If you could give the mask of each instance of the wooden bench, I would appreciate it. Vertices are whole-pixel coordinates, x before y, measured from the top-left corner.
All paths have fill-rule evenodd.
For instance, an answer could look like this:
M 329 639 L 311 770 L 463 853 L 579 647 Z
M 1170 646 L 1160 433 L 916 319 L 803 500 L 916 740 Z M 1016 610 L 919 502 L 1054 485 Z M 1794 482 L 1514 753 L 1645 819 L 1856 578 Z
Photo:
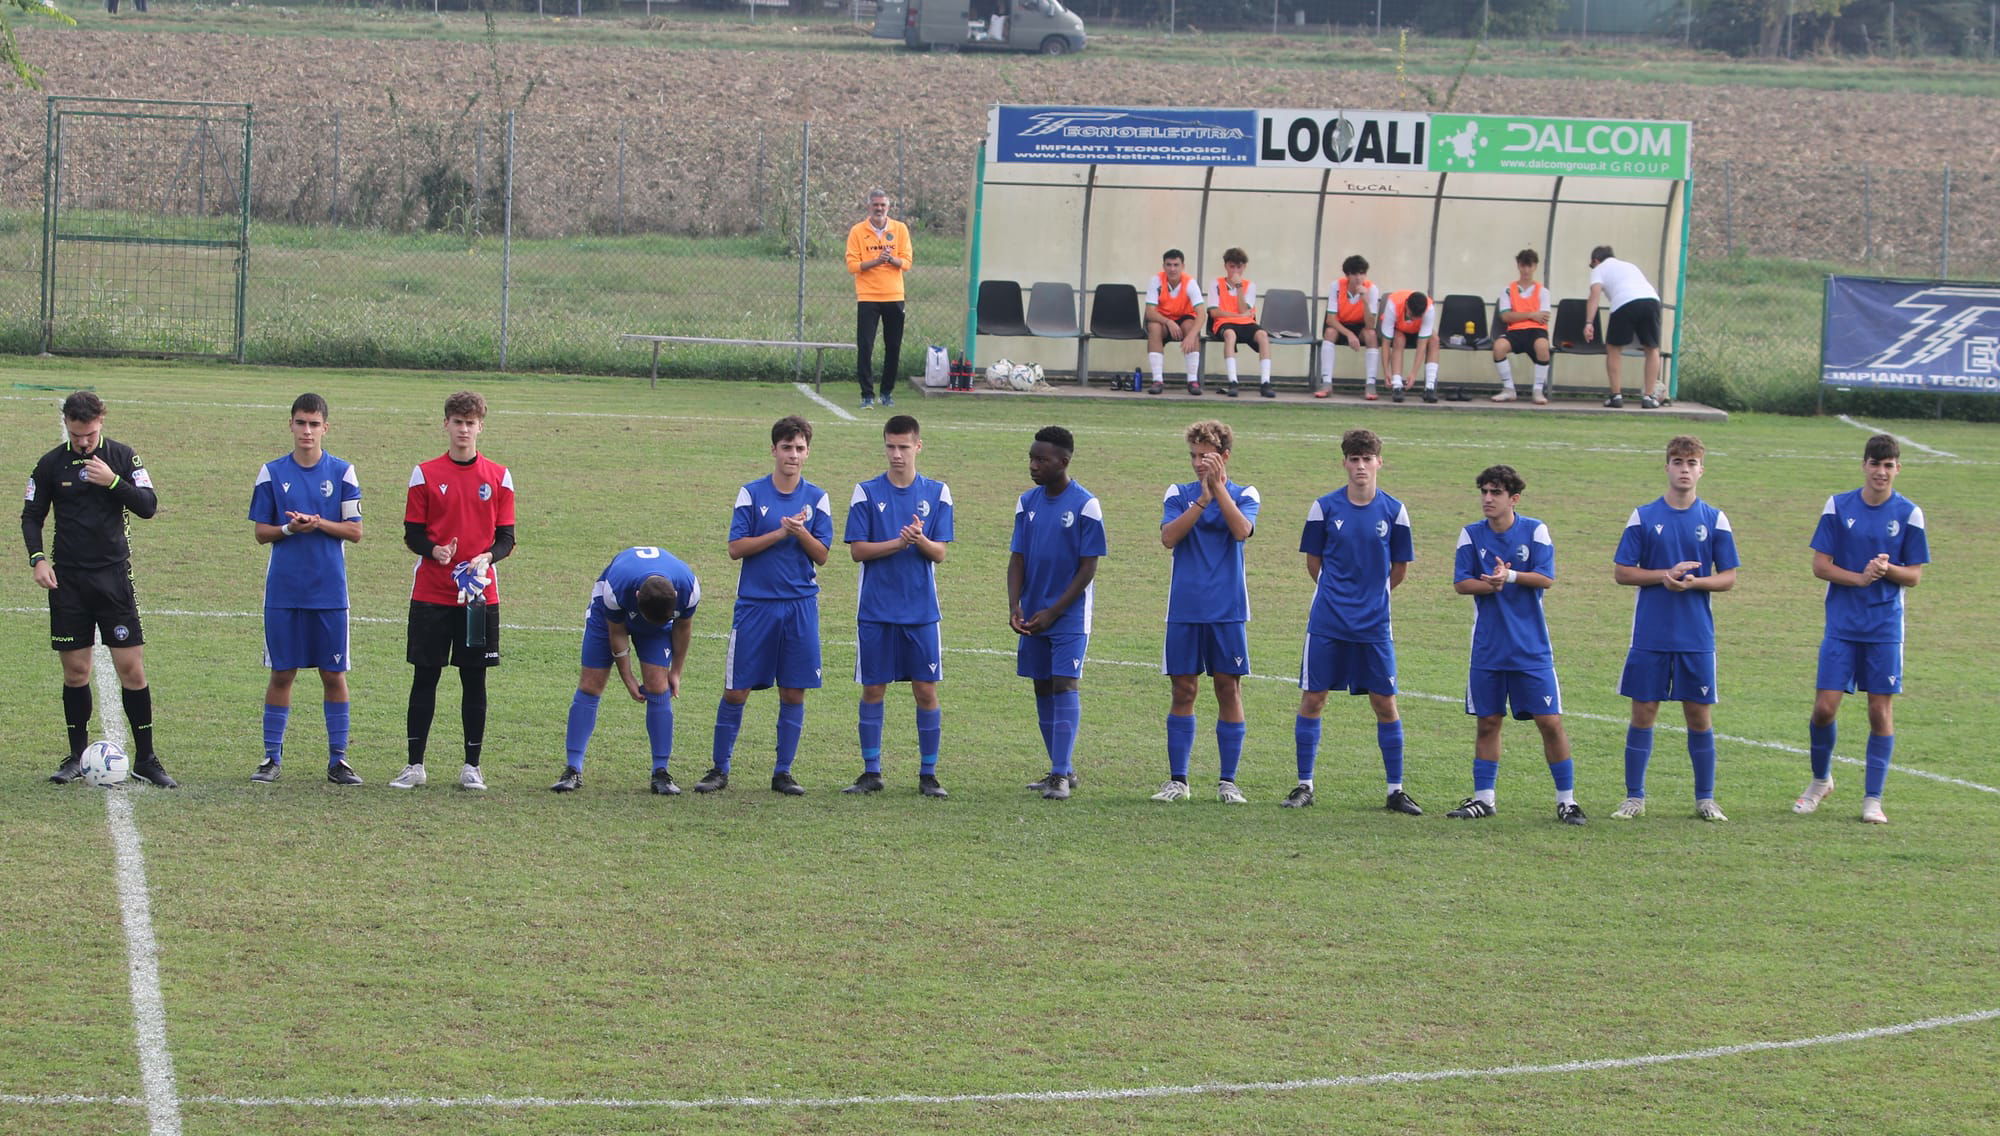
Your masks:
M 621 341 L 635 341 L 650 342 L 652 347 L 650 386 L 657 388 L 658 362 L 661 346 L 668 343 L 806 349 L 815 349 L 815 366 L 814 391 L 819 391 L 822 376 L 824 352 L 828 350 L 857 350 L 856 343 L 846 343 L 782 340 L 744 339 L 629 333 L 622 333 L 619 337 Z

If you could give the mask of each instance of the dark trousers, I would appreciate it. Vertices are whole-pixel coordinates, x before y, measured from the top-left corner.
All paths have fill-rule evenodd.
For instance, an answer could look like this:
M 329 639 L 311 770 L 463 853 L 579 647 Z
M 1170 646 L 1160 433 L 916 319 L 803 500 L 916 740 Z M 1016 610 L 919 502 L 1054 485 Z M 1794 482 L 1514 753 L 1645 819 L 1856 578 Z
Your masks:
M 862 397 L 873 398 L 872 359 L 878 322 L 882 333 L 884 357 L 881 375 L 881 393 L 886 396 L 892 391 L 899 365 L 901 344 L 905 318 L 905 303 L 901 301 L 862 301 L 857 303 L 857 353 L 856 374 Z
M 106 0 L 106 4 L 107 12 L 114 14 L 118 11 L 118 6 L 119 0 Z M 134 0 L 136 10 L 144 14 L 147 10 L 146 5 L 146 0 Z

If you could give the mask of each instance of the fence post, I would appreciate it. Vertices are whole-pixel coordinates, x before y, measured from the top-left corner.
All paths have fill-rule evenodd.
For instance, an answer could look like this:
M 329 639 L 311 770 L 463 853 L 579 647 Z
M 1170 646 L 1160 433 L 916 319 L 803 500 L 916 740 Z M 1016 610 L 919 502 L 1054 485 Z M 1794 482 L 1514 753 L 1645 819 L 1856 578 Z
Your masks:
M 806 284 L 806 265 L 808 234 L 807 220 L 810 154 L 810 121 L 801 123 L 799 198 L 799 213 L 797 235 L 797 308 L 795 340 L 804 340 Z M 802 378 L 803 348 L 795 349 L 794 364 L 794 382 Z
M 1725 256 L 1733 256 L 1734 251 L 1733 236 L 1733 160 L 1725 160 L 1723 164 L 1724 186 L 1724 220 Z
M 469 241 L 483 218 L 483 152 L 484 128 L 482 123 L 474 131 L 474 164 L 472 182 L 473 206 L 468 212 L 466 234 Z
M 764 178 L 767 158 L 767 138 L 760 129 L 758 134 L 756 163 L 753 174 L 752 195 L 752 202 L 755 215 L 755 232 L 762 233 L 765 229 Z
M 341 149 L 341 111 L 335 110 L 333 116 L 332 182 L 330 191 L 329 214 L 329 223 L 338 226 L 340 218 Z
M 1940 248 L 1939 279 L 1949 279 L 1951 180 L 1952 169 L 1948 164 L 1944 169 L 1943 177 L 1942 208 L 1940 235 Z
M 906 166 L 905 157 L 905 147 L 906 129 L 900 125 L 897 130 L 897 171 L 895 200 L 899 211 L 907 212 L 905 189 Z
M 626 136 L 626 123 L 621 118 L 617 143 L 616 182 L 617 206 L 616 234 L 622 237 L 625 233 L 625 213 L 626 209 L 625 190 Z
M 498 368 L 504 372 L 508 365 L 513 187 L 513 177 L 515 161 L 515 133 L 516 111 L 509 109 L 506 119 L 507 126 L 504 159 L 502 280 L 500 302 L 500 332 Z
M 1862 204 L 1864 237 L 1863 262 L 1868 263 L 1872 261 L 1872 169 L 1865 164 L 1862 168 Z

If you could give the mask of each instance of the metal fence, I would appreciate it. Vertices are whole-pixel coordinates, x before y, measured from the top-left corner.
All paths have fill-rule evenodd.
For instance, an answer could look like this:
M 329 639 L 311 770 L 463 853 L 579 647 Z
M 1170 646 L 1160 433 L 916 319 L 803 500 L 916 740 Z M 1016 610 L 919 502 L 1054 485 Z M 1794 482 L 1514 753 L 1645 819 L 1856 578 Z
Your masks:
M 255 108 L 245 357 L 249 362 L 644 373 L 644 352 L 617 344 L 619 332 L 845 340 L 853 335 L 853 291 L 843 261 L 844 239 L 872 186 L 890 191 L 917 244 L 902 372 L 917 366 L 925 343 L 956 345 L 963 330 L 966 288 L 963 248 L 978 134 L 848 122 L 761 127 L 718 115 L 705 122 L 487 111 L 446 116 L 266 104 Z M 1696 163 L 1691 254 L 1695 259 L 1682 345 L 1682 378 L 1718 384 L 1718 401 L 1754 402 L 1726 387 L 1801 380 L 1810 393 L 1818 342 L 1817 274 L 1828 270 L 1914 277 L 2000 278 L 2000 172 L 1718 161 Z M 0 168 L 0 350 L 31 350 L 37 341 L 41 169 L 20 161 Z M 686 349 L 662 357 L 662 373 L 760 378 L 795 372 L 793 354 Z

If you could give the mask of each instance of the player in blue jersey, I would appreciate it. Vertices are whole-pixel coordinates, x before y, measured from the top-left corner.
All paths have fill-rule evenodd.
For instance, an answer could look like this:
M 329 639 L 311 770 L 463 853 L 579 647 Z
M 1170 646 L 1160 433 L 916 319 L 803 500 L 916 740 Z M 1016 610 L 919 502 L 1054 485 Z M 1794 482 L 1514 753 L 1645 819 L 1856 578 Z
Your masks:
M 1477 721 L 1473 770 L 1474 794 L 1446 816 L 1457 819 L 1479 819 L 1496 815 L 1495 789 L 1504 721 L 1510 705 L 1515 718 L 1535 721 L 1556 790 L 1558 821 L 1576 826 L 1587 822 L 1575 800 L 1570 748 L 1562 723 L 1560 693 L 1543 605 L 1545 591 L 1555 585 L 1554 541 L 1546 523 L 1516 512 L 1526 483 L 1510 465 L 1495 465 L 1480 472 L 1473 482 L 1479 493 L 1482 519 L 1462 529 L 1455 551 L 1454 591 L 1474 597 L 1474 622 L 1464 709 Z
M 1218 799 L 1229 804 L 1247 803 L 1235 780 L 1246 733 L 1240 679 L 1250 671 L 1247 635 L 1249 608 L 1244 566 L 1244 543 L 1253 535 L 1261 500 L 1257 489 L 1228 481 L 1227 464 L 1233 448 L 1233 432 L 1223 422 L 1211 420 L 1194 423 L 1184 432 L 1196 481 L 1168 486 L 1162 504 L 1161 541 L 1173 554 L 1161 670 L 1172 682 L 1171 708 L 1166 723 L 1169 777 L 1151 799 L 1168 802 L 1190 798 L 1188 771 L 1197 725 L 1195 710 L 1201 674 L 1210 675 L 1217 703 L 1216 738 L 1220 761 Z
M 590 595 L 582 641 L 579 682 L 567 717 L 565 769 L 550 789 L 561 794 L 581 788 L 585 753 L 596 723 L 601 700 L 613 664 L 629 696 L 646 705 L 645 720 L 652 758 L 651 793 L 678 796 L 681 791 L 669 772 L 674 730 L 673 698 L 677 698 L 691 635 L 691 620 L 702 596 L 695 573 L 679 559 L 655 546 L 638 546 L 619 552 L 600 575 Z M 640 676 L 635 680 L 630 659 L 637 654 Z
M 1892 488 L 1900 469 L 1900 446 L 1893 436 L 1878 433 L 1865 443 L 1862 487 L 1828 498 L 1811 541 L 1814 576 L 1826 582 L 1824 634 L 1819 654 L 1816 698 L 1810 721 L 1811 783 L 1793 804 L 1795 813 L 1812 813 L 1832 791 L 1831 764 L 1842 694 L 1857 690 L 1867 692 L 1869 726 L 1861 820 L 1886 825 L 1880 799 L 1895 745 L 1891 699 L 1902 689 L 1905 590 L 1919 585 L 1929 555 L 1923 510 Z
M 1716 822 L 1727 820 L 1714 796 L 1716 755 L 1711 708 L 1717 700 L 1715 633 L 1709 593 L 1729 590 L 1735 583 L 1739 561 L 1730 522 L 1721 510 L 1697 497 L 1696 489 L 1704 471 L 1705 449 L 1698 438 L 1682 435 L 1668 441 L 1666 448 L 1667 493 L 1632 511 L 1614 556 L 1614 578 L 1618 584 L 1637 588 L 1630 644 L 1619 690 L 1632 703 L 1625 752 L 1627 798 L 1612 814 L 1615 819 L 1632 819 L 1645 814 L 1645 774 L 1653 746 L 1653 728 L 1662 700 L 1682 703 L 1698 818 Z
M 1029 474 L 1036 487 L 1020 496 L 1015 511 L 1007 578 L 1010 625 L 1017 635 L 1017 674 L 1033 680 L 1039 726 L 1050 761 L 1050 772 L 1027 786 L 1048 799 L 1068 799 L 1077 780 L 1072 757 L 1080 722 L 1079 682 L 1091 628 L 1092 584 L 1099 559 L 1108 551 L 1099 499 L 1067 476 L 1075 444 L 1071 432 L 1051 425 L 1038 431 L 1029 452 Z
M 1396 665 L 1390 606 L 1391 591 L 1403 581 L 1414 555 L 1410 520 L 1403 504 L 1377 487 L 1382 458 L 1380 438 L 1369 430 L 1347 430 L 1341 444 L 1347 484 L 1317 499 L 1310 508 L 1299 546 L 1316 587 L 1300 673 L 1301 702 L 1295 724 L 1298 783 L 1282 803 L 1286 807 L 1305 807 L 1314 804 L 1313 778 L 1321 734 L 1321 715 L 1331 688 L 1367 695 L 1377 720 L 1377 739 L 1387 780 L 1386 810 L 1419 817 L 1423 811 L 1403 787 L 1404 735 L 1396 701 Z
M 776 421 L 771 430 L 774 473 L 740 487 L 729 528 L 728 555 L 742 564 L 724 666 L 724 692 L 717 709 L 712 752 L 713 766 L 693 788 L 702 793 L 725 790 L 744 706 L 750 692 L 776 685 L 780 694 L 772 791 L 796 797 L 805 791 L 790 773 L 803 729 L 806 691 L 821 686 L 821 645 L 819 627 L 817 569 L 826 563 L 833 533 L 829 499 L 824 490 L 802 478 L 812 436 L 811 424 L 795 414 Z
M 317 669 L 322 683 L 324 720 L 328 738 L 327 780 L 340 785 L 363 784 L 347 760 L 350 730 L 348 591 L 344 544 L 362 540 L 361 492 L 353 466 L 322 448 L 330 417 L 326 400 L 308 392 L 293 402 L 289 420 L 293 452 L 263 465 L 257 473 L 248 515 L 257 543 L 270 546 L 264 596 L 265 662 L 271 671 L 263 711 L 264 759 L 251 776 L 254 782 L 269 783 L 279 778 L 294 681 L 300 668 Z
M 939 608 L 935 572 L 953 538 L 953 503 L 948 485 L 917 473 L 917 458 L 923 448 L 918 421 L 902 413 L 889 418 L 883 429 L 887 471 L 853 488 L 843 536 L 859 566 L 855 681 L 863 686 L 858 708 L 858 729 L 864 772 L 842 792 L 864 794 L 882 790 L 881 761 L 885 694 L 890 682 L 909 681 L 915 704 L 920 761 L 919 792 L 928 798 L 948 797 L 936 774 L 941 738 L 941 714 L 936 685 L 942 679 Z

